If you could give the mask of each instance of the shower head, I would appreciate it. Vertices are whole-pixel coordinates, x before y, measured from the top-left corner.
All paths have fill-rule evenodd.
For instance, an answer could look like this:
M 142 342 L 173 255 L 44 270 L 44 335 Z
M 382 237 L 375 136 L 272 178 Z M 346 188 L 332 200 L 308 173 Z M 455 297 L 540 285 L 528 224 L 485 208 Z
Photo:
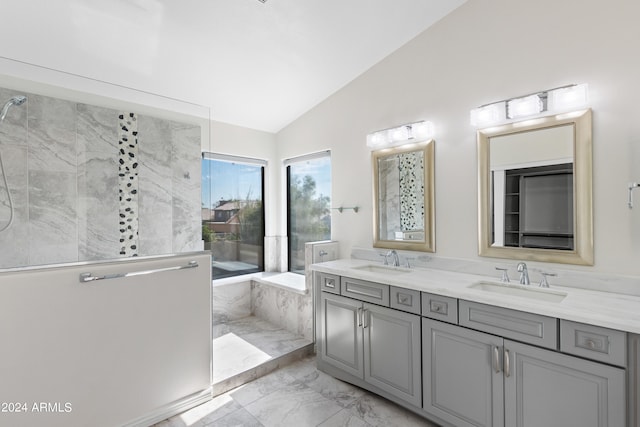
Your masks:
M 19 106 L 23 104 L 27 99 L 26 96 L 18 95 L 20 96 L 15 96 L 10 99 L 4 106 L 0 114 L 0 121 L 3 121 L 10 107 L 14 105 Z

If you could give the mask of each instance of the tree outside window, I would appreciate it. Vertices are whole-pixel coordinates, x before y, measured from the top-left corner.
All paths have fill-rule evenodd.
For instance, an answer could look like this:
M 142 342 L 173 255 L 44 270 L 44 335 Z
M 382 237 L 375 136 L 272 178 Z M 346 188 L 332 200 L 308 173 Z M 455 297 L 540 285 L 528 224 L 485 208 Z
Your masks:
M 246 163 L 246 158 L 231 162 L 226 155 L 224 159 L 216 159 L 213 154 L 206 153 L 203 163 L 202 191 L 203 217 L 202 234 L 206 249 L 211 250 L 212 256 L 212 278 L 217 279 L 255 272 L 264 271 L 264 219 L 263 196 L 264 165 L 258 164 Z
M 304 274 L 304 260 L 305 244 L 309 242 L 327 240 L 331 240 L 331 211 L 330 207 L 331 171 L 330 155 L 327 153 L 317 157 L 290 161 L 287 167 L 288 193 L 287 202 L 288 217 L 289 271 Z

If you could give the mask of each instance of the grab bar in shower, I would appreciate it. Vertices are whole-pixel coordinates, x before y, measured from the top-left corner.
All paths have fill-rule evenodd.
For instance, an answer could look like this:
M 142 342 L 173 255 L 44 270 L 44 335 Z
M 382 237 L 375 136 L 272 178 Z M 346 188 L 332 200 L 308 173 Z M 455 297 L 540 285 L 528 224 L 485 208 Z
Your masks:
M 93 276 L 91 272 L 79 274 L 79 281 L 83 283 L 101 280 L 120 278 L 151 274 L 170 271 L 194 268 L 196 268 L 199 266 L 197 261 L 190 261 L 187 265 L 162 268 L 150 270 L 146 270 L 123 273 L 109 274 L 101 276 Z

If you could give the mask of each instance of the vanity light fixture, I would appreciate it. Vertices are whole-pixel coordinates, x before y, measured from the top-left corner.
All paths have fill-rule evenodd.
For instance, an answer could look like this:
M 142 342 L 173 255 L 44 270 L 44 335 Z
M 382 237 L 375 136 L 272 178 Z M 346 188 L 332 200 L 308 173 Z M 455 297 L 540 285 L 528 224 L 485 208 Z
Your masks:
M 367 135 L 367 146 L 372 149 L 376 149 L 387 148 L 403 144 L 407 142 L 418 142 L 432 138 L 434 134 L 434 127 L 432 122 L 426 121 L 420 121 L 374 132 Z
M 544 113 L 562 113 L 586 106 L 588 101 L 588 84 L 572 84 L 535 93 L 487 104 L 470 111 L 470 122 L 473 126 L 481 128 L 504 123 L 510 120 L 534 116 Z
M 478 127 L 488 126 L 502 121 L 506 114 L 506 103 L 503 101 L 479 107 L 471 111 L 471 124 Z
M 538 94 L 527 96 L 521 98 L 517 98 L 507 101 L 507 117 L 510 119 L 532 116 L 544 111 L 544 105 L 543 98 Z
M 581 107 L 586 105 L 588 100 L 588 84 L 581 84 L 579 85 L 573 85 L 556 89 L 549 92 L 547 102 L 549 110 L 558 112 L 571 110 L 572 109 Z

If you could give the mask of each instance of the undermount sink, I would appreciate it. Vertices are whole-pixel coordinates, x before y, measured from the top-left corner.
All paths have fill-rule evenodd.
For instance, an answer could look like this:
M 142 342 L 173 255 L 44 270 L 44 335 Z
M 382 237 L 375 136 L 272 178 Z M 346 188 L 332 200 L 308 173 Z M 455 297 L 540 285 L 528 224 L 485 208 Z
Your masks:
M 567 295 L 565 292 L 544 288 L 535 287 L 535 285 L 514 285 L 490 282 L 480 281 L 469 286 L 470 289 L 475 289 L 498 294 L 516 296 L 543 301 L 560 303 Z
M 351 267 L 356 270 L 371 272 L 374 273 L 378 273 L 394 275 L 395 274 L 411 272 L 413 270 L 399 267 L 380 265 L 372 264 L 365 265 L 356 267 Z

